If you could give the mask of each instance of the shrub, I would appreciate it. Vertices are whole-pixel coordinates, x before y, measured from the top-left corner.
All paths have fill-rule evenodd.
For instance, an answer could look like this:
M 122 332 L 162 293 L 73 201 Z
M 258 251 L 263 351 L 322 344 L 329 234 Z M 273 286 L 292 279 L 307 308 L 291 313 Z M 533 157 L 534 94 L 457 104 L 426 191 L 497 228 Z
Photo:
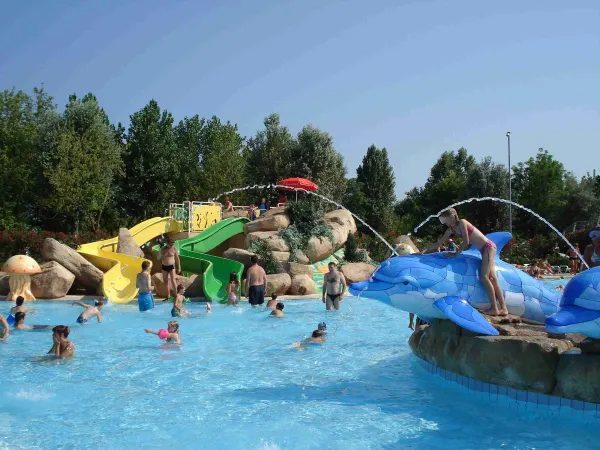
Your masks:
M 266 241 L 259 239 L 254 241 L 253 241 L 248 250 L 254 253 L 258 256 L 261 261 L 261 265 L 267 274 L 273 274 L 277 273 L 277 262 L 273 253 Z
M 297 261 L 297 252 L 306 250 L 310 237 L 327 238 L 335 245 L 335 240 L 332 231 L 324 222 L 322 216 L 325 210 L 320 200 L 313 198 L 290 202 L 286 206 L 286 214 L 290 220 L 290 226 L 279 231 L 279 235 L 287 244 L 290 248 L 290 261 Z
M 42 262 L 41 253 L 42 244 L 46 238 L 52 238 L 76 250 L 80 245 L 110 238 L 106 233 L 100 231 L 83 233 L 78 235 L 59 232 L 42 231 L 32 230 L 20 230 L 14 229 L 8 230 L 0 231 L 0 260 L 5 261 L 10 257 L 16 254 L 27 254 L 39 262 Z
M 354 235 L 350 234 L 347 240 L 344 251 L 344 257 L 345 261 L 350 262 L 356 262 L 358 258 L 358 249 L 356 243 L 356 239 Z

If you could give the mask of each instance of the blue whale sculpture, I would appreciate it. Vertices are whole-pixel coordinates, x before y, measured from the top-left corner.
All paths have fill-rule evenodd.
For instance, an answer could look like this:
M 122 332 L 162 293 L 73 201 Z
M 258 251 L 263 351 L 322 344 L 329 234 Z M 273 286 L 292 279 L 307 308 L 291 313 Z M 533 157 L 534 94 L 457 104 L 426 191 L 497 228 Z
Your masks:
M 472 247 L 454 258 L 448 258 L 442 253 L 407 255 L 392 258 L 384 262 L 375 272 L 369 281 L 350 284 L 349 290 L 352 294 L 382 301 L 404 311 L 413 313 L 425 320 L 437 318 L 451 320 L 464 328 L 481 334 L 498 335 L 498 331 L 492 327 L 476 309 L 486 309 L 490 307 L 489 299 L 479 280 L 479 269 L 481 265 L 481 253 Z M 494 242 L 498 249 L 496 259 L 497 276 L 505 297 L 509 313 L 543 324 L 547 318 L 558 312 L 561 299 L 560 293 L 550 289 L 541 282 L 498 258 L 504 246 L 513 238 L 509 232 L 490 233 L 487 238 Z
M 579 274 L 572 279 L 566 286 L 563 292 L 560 311 L 556 314 L 545 320 L 546 329 L 552 333 L 580 333 L 593 338 L 600 338 L 600 267 L 595 267 Z

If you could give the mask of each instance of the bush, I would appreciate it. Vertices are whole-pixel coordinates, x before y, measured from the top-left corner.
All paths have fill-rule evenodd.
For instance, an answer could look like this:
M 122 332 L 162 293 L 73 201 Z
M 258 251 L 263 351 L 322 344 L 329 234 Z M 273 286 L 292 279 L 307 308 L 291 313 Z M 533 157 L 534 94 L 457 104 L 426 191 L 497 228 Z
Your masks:
M 277 273 L 277 262 L 273 253 L 266 241 L 259 239 L 254 241 L 253 241 L 248 250 L 253 253 L 257 255 L 261 261 L 261 265 L 267 274 L 273 274 Z
M 335 245 L 335 239 L 331 229 L 324 222 L 322 217 L 325 210 L 320 200 L 312 198 L 287 203 L 285 211 L 290 220 L 290 226 L 279 231 L 279 235 L 287 244 L 290 248 L 290 261 L 297 261 L 297 252 L 306 250 L 310 237 L 327 238 Z
M 27 254 L 39 262 L 42 262 L 41 253 L 42 244 L 46 238 L 52 238 L 76 250 L 80 245 L 110 238 L 106 233 L 100 231 L 83 233 L 78 235 L 59 232 L 28 230 L 13 230 L 0 231 L 0 258 L 4 261 L 16 254 Z
M 348 237 L 345 247 L 344 254 L 344 260 L 348 262 L 357 262 L 358 256 L 358 249 L 356 243 L 356 239 L 352 233 Z

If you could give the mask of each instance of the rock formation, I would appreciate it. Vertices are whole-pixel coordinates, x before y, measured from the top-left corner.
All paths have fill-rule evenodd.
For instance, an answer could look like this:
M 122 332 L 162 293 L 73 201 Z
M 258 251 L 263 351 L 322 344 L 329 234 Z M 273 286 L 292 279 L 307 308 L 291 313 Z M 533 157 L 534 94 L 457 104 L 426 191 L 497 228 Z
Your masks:
M 119 253 L 131 256 L 143 258 L 144 254 L 143 250 L 136 244 L 130 232 L 127 228 L 119 228 L 118 238 L 117 253 Z
M 267 244 L 271 250 L 276 251 L 283 252 L 287 252 L 291 251 L 284 239 L 280 237 L 278 231 L 259 231 L 250 233 L 246 237 L 245 245 L 248 249 L 255 240 L 264 240 Z
M 65 297 L 75 280 L 75 275 L 68 270 L 56 261 L 51 261 L 41 265 L 43 272 L 32 277 L 31 290 L 34 296 L 39 299 L 56 299 Z
M 584 337 L 577 335 L 556 336 L 548 334 L 543 326 L 523 323 L 512 315 L 510 319 L 489 318 L 490 322 L 500 331 L 501 336 L 481 336 L 463 329 L 448 320 L 434 320 L 431 324 L 418 327 L 409 340 L 409 345 L 416 356 L 446 370 L 485 382 L 507 387 L 590 402 L 600 403 L 600 354 L 581 354 L 577 347 Z
M 75 276 L 75 281 L 92 293 L 102 293 L 102 282 L 103 272 L 90 263 L 81 255 L 71 248 L 51 238 L 46 238 L 42 246 L 42 258 L 46 261 L 56 261 Z
M 252 232 L 265 231 L 277 231 L 284 228 L 287 228 L 290 224 L 289 218 L 283 214 L 279 214 L 277 215 L 273 215 L 255 220 L 244 225 L 244 233 L 248 234 Z
M 269 296 L 275 293 L 278 295 L 283 295 L 287 293 L 291 285 L 291 279 L 290 274 L 284 273 L 282 274 L 271 274 L 267 275 L 267 286 L 265 296 Z
M 376 268 L 376 266 L 367 263 L 360 262 L 356 263 L 349 263 L 342 265 L 340 270 L 346 279 L 348 284 L 368 280 Z
M 316 283 L 314 281 L 312 277 L 305 274 L 299 274 L 291 277 L 291 284 L 287 292 L 290 295 L 309 295 L 314 294 L 317 289 Z

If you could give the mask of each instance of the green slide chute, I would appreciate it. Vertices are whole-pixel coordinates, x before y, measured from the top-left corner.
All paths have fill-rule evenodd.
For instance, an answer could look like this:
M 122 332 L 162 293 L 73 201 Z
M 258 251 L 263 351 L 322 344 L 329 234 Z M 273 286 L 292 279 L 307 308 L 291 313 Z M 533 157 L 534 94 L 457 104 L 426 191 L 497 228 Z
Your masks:
M 196 236 L 183 240 L 176 241 L 175 246 L 179 252 L 183 272 L 189 272 L 202 275 L 204 293 L 207 300 L 213 302 L 227 303 L 227 295 L 226 288 L 229 282 L 230 272 L 235 272 L 240 280 L 245 266 L 239 262 L 220 257 L 207 254 L 232 237 L 239 234 L 243 233 L 244 224 L 250 221 L 246 218 L 228 218 L 213 225 L 201 232 Z

